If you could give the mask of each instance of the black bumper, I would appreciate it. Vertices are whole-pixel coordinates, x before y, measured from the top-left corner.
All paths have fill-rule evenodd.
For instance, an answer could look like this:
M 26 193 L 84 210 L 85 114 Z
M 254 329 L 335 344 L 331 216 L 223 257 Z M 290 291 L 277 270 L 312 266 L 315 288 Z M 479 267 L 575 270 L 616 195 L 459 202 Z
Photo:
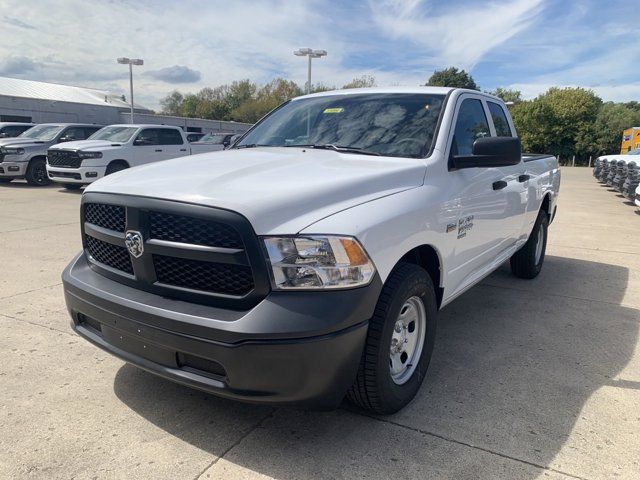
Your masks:
M 66 302 L 72 318 L 72 326 L 76 332 L 96 345 L 130 363 L 168 379 L 221 396 L 256 403 L 293 404 L 316 408 L 329 408 L 337 405 L 355 378 L 371 316 L 381 289 L 381 282 L 377 276 L 369 286 L 350 290 L 318 292 L 272 292 L 252 309 L 240 312 L 166 298 L 118 283 L 91 270 L 83 255 L 79 255 L 65 270 L 62 276 Z

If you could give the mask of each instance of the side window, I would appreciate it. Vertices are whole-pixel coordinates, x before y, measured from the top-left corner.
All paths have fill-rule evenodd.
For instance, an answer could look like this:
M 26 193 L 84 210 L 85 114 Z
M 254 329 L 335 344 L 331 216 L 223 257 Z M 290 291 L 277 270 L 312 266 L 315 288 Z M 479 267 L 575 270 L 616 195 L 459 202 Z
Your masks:
M 89 138 L 91 135 L 103 127 L 86 127 L 84 128 L 85 134 L 85 139 Z
M 63 139 L 66 141 L 82 140 L 86 139 L 83 127 L 67 127 L 63 132 L 60 138 L 61 140 Z
M 5 137 L 15 137 L 19 135 L 23 132 L 32 127 L 26 126 L 5 126 L 0 132 L 0 134 L 4 134 Z
M 183 145 L 183 139 L 181 134 L 178 130 L 174 129 L 158 129 L 159 133 L 160 143 L 162 145 Z
M 496 132 L 497 137 L 509 137 L 513 136 L 505 113 L 502 107 L 498 103 L 487 101 L 488 105 L 492 118 Z
M 482 102 L 478 99 L 466 98 L 462 103 L 459 109 L 458 115 L 454 132 L 454 136 L 451 151 L 452 155 L 468 155 L 472 154 L 473 143 L 479 138 L 490 136 L 490 131 L 488 123 L 483 107 Z
M 158 132 L 159 129 L 144 129 L 139 133 L 134 142 L 134 145 L 141 146 L 148 146 L 159 145 L 160 143 Z

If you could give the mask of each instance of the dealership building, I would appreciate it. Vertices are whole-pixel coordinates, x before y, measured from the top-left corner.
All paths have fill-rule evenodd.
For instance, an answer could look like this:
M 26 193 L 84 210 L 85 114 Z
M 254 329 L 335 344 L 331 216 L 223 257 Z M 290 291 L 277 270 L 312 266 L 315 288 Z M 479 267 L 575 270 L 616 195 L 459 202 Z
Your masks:
M 0 122 L 67 123 L 91 123 L 105 125 L 131 122 L 130 105 L 120 96 L 101 90 L 4 77 L 0 77 Z M 208 133 L 218 131 L 241 133 L 247 130 L 251 125 L 242 123 L 161 115 L 157 115 L 151 110 L 136 104 L 134 111 L 135 123 L 162 124 L 182 127 L 185 131 L 202 132 Z

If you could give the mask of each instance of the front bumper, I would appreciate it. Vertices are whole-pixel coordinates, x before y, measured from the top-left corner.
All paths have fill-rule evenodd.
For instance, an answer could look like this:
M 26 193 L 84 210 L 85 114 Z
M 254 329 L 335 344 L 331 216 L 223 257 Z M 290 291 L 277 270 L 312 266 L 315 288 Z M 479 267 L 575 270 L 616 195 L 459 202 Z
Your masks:
M 106 166 L 99 166 L 95 167 L 89 166 L 84 166 L 77 168 L 69 168 L 50 166 L 48 163 L 46 167 L 48 176 L 53 181 L 68 184 L 88 184 L 93 182 L 96 180 L 105 176 Z
M 66 302 L 72 318 L 72 327 L 79 334 L 96 345 L 130 363 L 165 378 L 221 396 L 255 403 L 294 404 L 314 408 L 329 408 L 337 406 L 355 378 L 367 332 L 368 320 L 372 315 L 382 285 L 378 277 L 367 287 L 338 291 L 314 292 L 272 292 L 251 310 L 239 312 L 165 298 L 118 283 L 93 271 L 83 255 L 79 255 L 64 271 L 63 280 Z
M 15 162 L 4 160 L 0 165 L 0 177 L 7 178 L 24 178 L 28 164 L 28 162 Z

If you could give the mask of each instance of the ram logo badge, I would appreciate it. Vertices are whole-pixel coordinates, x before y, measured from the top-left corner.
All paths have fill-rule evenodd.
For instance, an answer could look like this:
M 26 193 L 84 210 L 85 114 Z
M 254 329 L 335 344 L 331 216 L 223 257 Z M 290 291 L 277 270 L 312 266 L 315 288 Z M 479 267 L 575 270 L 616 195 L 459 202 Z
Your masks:
M 125 237 L 125 244 L 129 252 L 134 258 L 138 258 L 142 255 L 144 251 L 143 238 L 141 233 L 137 231 L 127 231 Z

